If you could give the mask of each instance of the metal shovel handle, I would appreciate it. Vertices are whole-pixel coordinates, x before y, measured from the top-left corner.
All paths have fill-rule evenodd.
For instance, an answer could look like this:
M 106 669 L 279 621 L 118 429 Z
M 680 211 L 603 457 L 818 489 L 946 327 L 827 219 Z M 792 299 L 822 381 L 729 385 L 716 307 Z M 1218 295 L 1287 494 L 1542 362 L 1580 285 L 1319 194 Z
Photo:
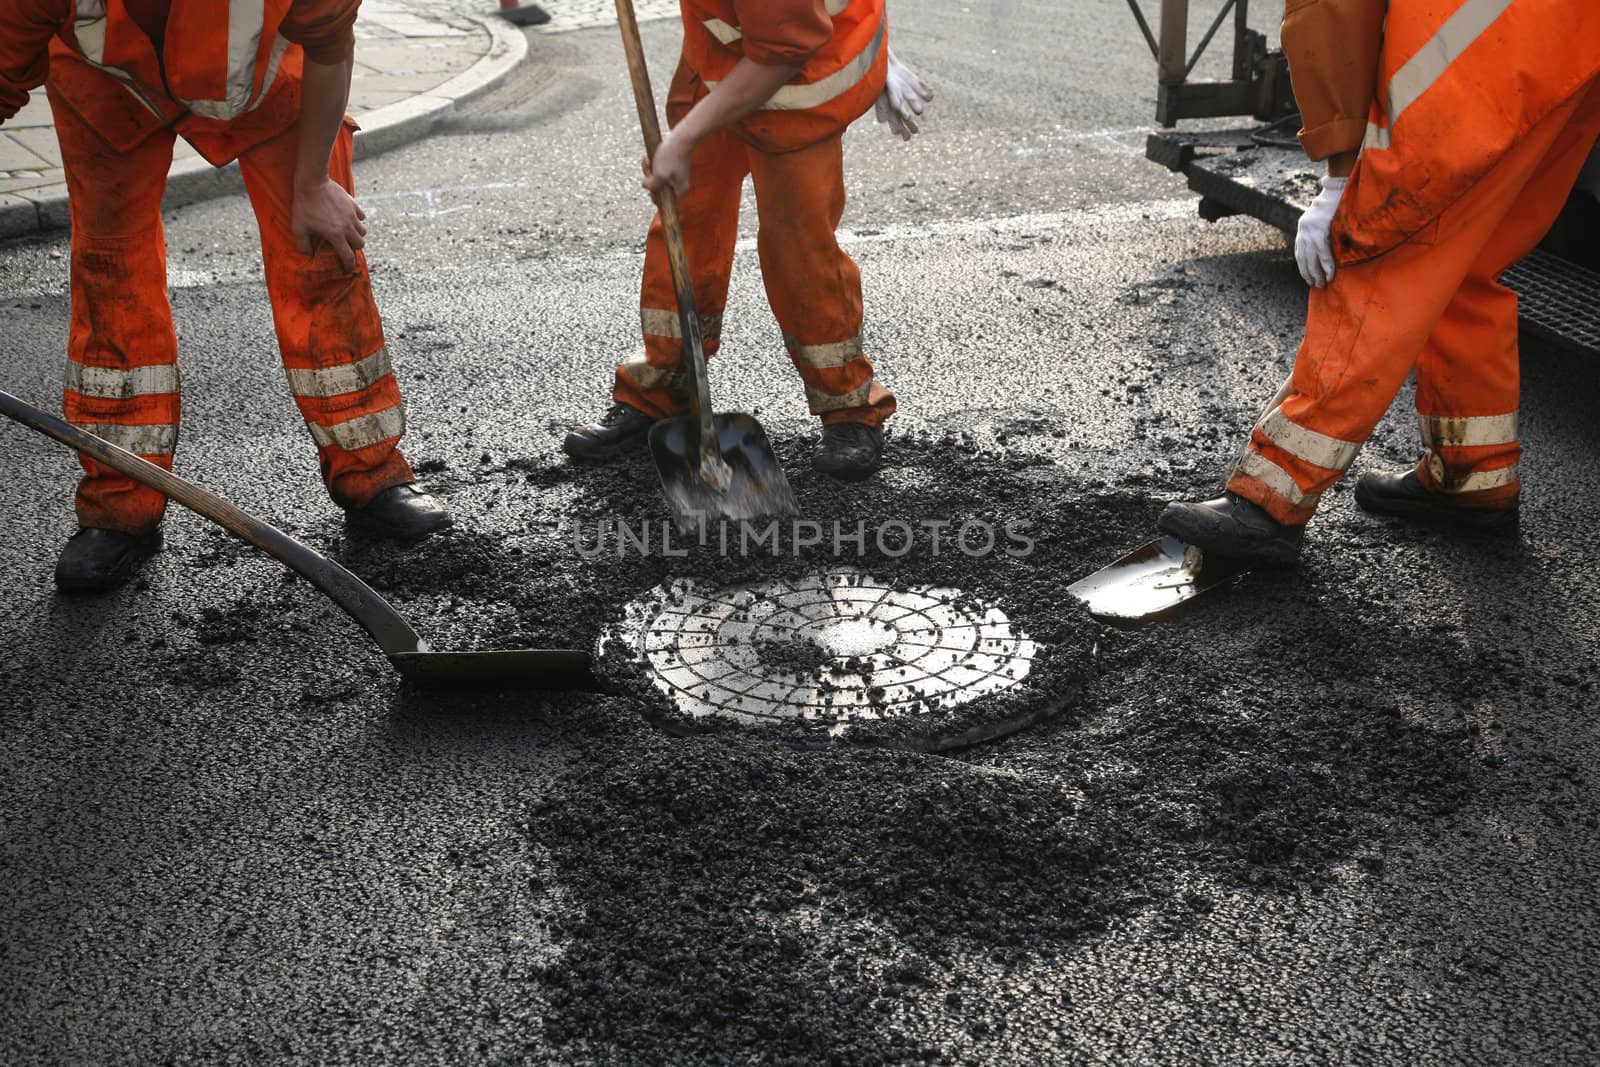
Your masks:
M 700 451 L 703 472 L 725 470 L 714 425 L 705 360 L 702 330 L 695 306 L 691 276 L 674 192 L 670 185 L 663 185 L 653 193 L 662 222 L 666 248 L 673 281 L 680 324 L 692 384 L 691 399 L 694 414 L 700 425 Z M 647 155 L 653 159 L 662 137 L 636 17 L 631 0 L 614 0 L 632 83 L 633 92 Z
M 0 389 L 0 414 L 46 435 L 151 488 L 230 531 L 300 574 L 344 610 L 375 639 L 383 651 L 390 655 L 420 651 L 424 647 L 418 634 L 390 604 L 351 572 L 288 535 L 216 495 L 125 450 L 42 411 Z

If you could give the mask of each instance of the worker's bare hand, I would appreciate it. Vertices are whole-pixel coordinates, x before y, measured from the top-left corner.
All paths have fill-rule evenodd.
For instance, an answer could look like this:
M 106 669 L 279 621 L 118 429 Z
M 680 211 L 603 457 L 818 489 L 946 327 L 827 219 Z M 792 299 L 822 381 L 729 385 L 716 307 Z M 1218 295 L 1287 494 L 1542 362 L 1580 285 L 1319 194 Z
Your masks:
M 356 269 L 356 251 L 363 248 L 366 229 L 364 222 L 365 214 L 352 196 L 330 179 L 318 186 L 310 189 L 296 188 L 293 199 L 291 229 L 298 249 L 308 256 L 313 255 L 318 242 L 324 242 L 331 247 L 347 272 Z
M 693 146 L 669 131 L 658 147 L 653 160 L 646 156 L 642 162 L 644 177 L 642 184 L 644 188 L 652 193 L 664 185 L 670 185 L 677 197 L 683 197 L 691 187 L 690 157 Z

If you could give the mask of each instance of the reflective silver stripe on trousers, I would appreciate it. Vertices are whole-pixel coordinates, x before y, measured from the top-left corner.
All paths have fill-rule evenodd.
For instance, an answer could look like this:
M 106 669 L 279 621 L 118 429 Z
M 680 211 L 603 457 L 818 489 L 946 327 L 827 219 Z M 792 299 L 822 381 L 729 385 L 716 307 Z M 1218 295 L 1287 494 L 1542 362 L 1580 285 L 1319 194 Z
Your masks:
M 308 420 L 308 426 L 314 440 L 319 447 L 334 445 L 350 452 L 402 436 L 405 431 L 404 406 L 396 405 L 377 413 L 363 416 L 324 427 Z
M 886 22 L 880 21 L 877 31 L 868 46 L 837 71 L 815 82 L 801 85 L 785 85 L 761 106 L 761 110 L 809 110 L 820 106 L 840 96 L 858 84 L 870 71 L 882 49 L 886 34 Z M 707 89 L 714 89 L 719 82 L 706 81 Z
M 317 369 L 286 369 L 292 393 L 300 397 L 326 398 L 356 392 L 374 385 L 392 372 L 390 356 L 385 346 L 366 358 L 345 366 Z
M 85 424 L 78 427 L 136 455 L 173 455 L 179 429 L 174 425 Z
M 641 308 L 640 312 L 642 333 L 654 336 L 682 340 L 682 331 L 680 321 L 676 310 Z M 722 322 L 722 315 L 709 315 L 700 317 L 702 339 L 719 339 Z
M 232 119 L 251 109 L 256 58 L 264 25 L 264 0 L 228 0 L 228 35 L 225 97 L 220 100 L 181 100 L 183 104 L 197 116 L 223 121 Z
M 1465 0 L 1428 42 L 1397 71 L 1387 86 L 1388 122 L 1387 127 L 1368 122 L 1363 148 L 1388 149 L 1391 145 L 1392 130 L 1405 110 L 1429 89 L 1456 58 L 1460 55 L 1511 6 L 1512 0 Z
M 851 361 L 860 358 L 863 354 L 860 335 L 844 341 L 825 344 L 811 345 L 800 344 L 792 335 L 784 334 L 784 341 L 790 352 L 807 366 L 817 369 L 836 369 L 844 366 Z
M 1329 470 L 1347 471 L 1362 447 L 1362 443 L 1350 442 L 1307 429 L 1289 420 L 1279 408 L 1273 408 L 1261 421 L 1257 428 L 1274 444 L 1307 463 Z
M 711 18 L 703 21 L 703 25 L 725 46 L 741 39 L 742 35 L 740 29 L 719 18 Z M 830 17 L 840 15 L 848 6 L 851 0 L 826 0 L 825 9 Z
M 1515 444 L 1518 440 L 1518 412 L 1492 416 L 1419 416 L 1419 424 L 1422 441 L 1427 447 L 1472 447 Z
M 85 396 L 103 399 L 128 399 L 135 396 L 173 394 L 180 392 L 179 372 L 175 364 L 145 366 L 124 370 L 83 365 L 69 360 L 66 367 L 65 382 L 67 389 Z
M 685 375 L 682 370 L 661 368 L 649 363 L 646 359 L 641 356 L 624 361 L 623 369 L 636 384 L 645 389 L 658 389 L 679 390 L 685 381 Z
M 1319 495 L 1303 493 L 1290 474 L 1256 451 L 1248 449 L 1241 458 L 1235 469 L 1235 473 L 1242 474 L 1256 479 L 1297 507 L 1314 507 L 1320 499 Z
M 1473 473 L 1461 478 L 1449 479 L 1443 461 L 1435 452 L 1427 457 L 1428 468 L 1433 477 L 1446 493 L 1463 493 L 1487 490 L 1515 484 L 1519 479 L 1517 464 L 1498 469 Z
M 845 394 L 831 395 L 808 384 L 804 387 L 810 410 L 816 415 L 841 410 L 868 406 L 871 383 L 870 381 Z

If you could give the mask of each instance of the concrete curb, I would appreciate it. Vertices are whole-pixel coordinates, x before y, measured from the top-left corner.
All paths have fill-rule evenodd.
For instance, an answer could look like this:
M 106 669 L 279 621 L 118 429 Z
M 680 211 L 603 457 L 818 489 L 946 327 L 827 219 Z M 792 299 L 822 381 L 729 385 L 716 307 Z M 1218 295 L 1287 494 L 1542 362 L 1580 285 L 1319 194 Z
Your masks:
M 527 55 L 528 43 L 523 31 L 495 16 L 469 16 L 491 35 L 490 50 L 464 72 L 425 93 L 367 112 L 355 136 L 354 155 L 359 160 L 422 138 L 460 105 L 498 86 Z M 0 239 L 55 232 L 69 228 L 66 185 L 58 183 L 21 194 L 0 194 Z M 236 162 L 218 169 L 202 159 L 188 159 L 175 164 L 169 173 L 163 211 L 214 198 L 241 193 L 245 188 Z

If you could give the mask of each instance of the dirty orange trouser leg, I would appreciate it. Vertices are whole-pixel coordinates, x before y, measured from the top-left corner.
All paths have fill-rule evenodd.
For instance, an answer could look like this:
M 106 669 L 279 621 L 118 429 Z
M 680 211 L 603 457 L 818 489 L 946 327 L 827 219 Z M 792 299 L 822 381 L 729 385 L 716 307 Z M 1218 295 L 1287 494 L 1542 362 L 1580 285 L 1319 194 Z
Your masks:
M 166 256 L 160 207 L 176 138 L 171 128 L 159 130 L 130 152 L 112 149 L 51 91 L 50 98 L 68 186 L 71 227 L 71 309 L 64 409 L 67 420 L 170 471 L 178 432 L 180 406 L 176 340 L 166 286 Z M 141 534 L 155 528 L 165 511 L 165 496 L 80 455 L 84 474 L 77 489 L 76 508 L 79 525 Z
M 773 154 L 748 149 L 760 221 L 758 248 L 768 301 L 781 328 L 788 351 L 803 380 L 810 411 L 828 423 L 854 421 L 879 427 L 896 409 L 895 397 L 874 378 L 873 365 L 862 349 L 863 303 L 859 268 L 837 243 L 835 232 L 843 213 L 845 196 L 841 133 L 796 152 Z
M 414 474 L 396 446 L 406 427 L 401 395 L 391 367 L 364 257 L 359 251 L 355 271 L 345 272 L 332 248 L 321 242 L 309 258 L 297 249 L 291 230 L 292 182 L 300 128 L 296 125 L 242 154 L 239 162 L 260 231 L 266 277 L 279 345 L 292 392 L 317 447 L 323 479 L 333 499 L 344 507 L 361 507 L 386 488 L 414 481 Z M 353 194 L 352 125 L 347 121 L 336 142 L 329 167 L 330 177 Z
M 736 244 L 743 182 L 748 170 L 745 146 L 731 132 L 721 131 L 699 141 L 691 156 L 691 187 L 677 205 L 707 359 L 717 352 Z M 648 231 L 640 310 L 644 353 L 616 367 L 613 399 L 660 419 L 683 411 L 687 402 L 682 333 L 677 314 L 677 302 L 666 250 L 663 226 L 658 212 Z M 705 91 L 697 76 L 680 63 L 669 91 L 667 116 L 675 126 Z
M 1341 266 L 1328 288 L 1311 290 L 1305 336 L 1296 359 L 1289 396 L 1259 422 L 1227 489 L 1260 505 L 1282 523 L 1303 524 L 1313 515 L 1320 495 L 1343 475 L 1415 365 L 1419 375 L 1418 404 L 1432 451 L 1418 470 L 1426 485 L 1456 494 L 1463 506 L 1504 507 L 1515 501 L 1519 490 L 1515 422 L 1518 394 L 1515 297 L 1494 277 L 1534 246 L 1557 216 L 1600 129 L 1600 83 L 1594 84 L 1540 122 L 1472 188 L 1420 234 L 1370 262 Z

